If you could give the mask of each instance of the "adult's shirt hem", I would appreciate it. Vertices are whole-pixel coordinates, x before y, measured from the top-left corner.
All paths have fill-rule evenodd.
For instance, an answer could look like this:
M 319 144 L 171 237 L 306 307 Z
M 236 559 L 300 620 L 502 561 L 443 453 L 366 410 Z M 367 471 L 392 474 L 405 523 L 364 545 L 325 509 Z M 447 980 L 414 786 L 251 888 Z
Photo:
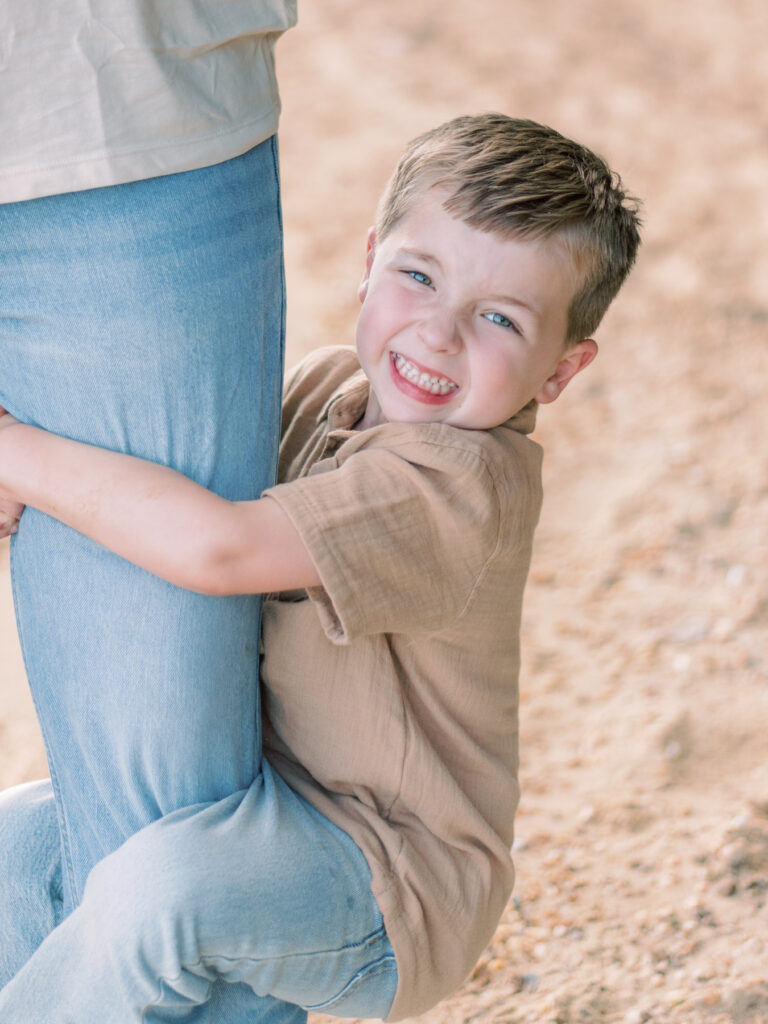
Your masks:
M 124 152 L 102 152 L 59 163 L 40 166 L 24 166 L 6 169 L 0 174 L 0 202 L 7 203 L 116 185 L 198 169 L 227 161 L 245 153 L 276 133 L 280 110 L 279 102 L 265 114 L 249 122 L 232 126 L 225 131 L 200 138 L 176 140 L 165 145 L 134 149 Z

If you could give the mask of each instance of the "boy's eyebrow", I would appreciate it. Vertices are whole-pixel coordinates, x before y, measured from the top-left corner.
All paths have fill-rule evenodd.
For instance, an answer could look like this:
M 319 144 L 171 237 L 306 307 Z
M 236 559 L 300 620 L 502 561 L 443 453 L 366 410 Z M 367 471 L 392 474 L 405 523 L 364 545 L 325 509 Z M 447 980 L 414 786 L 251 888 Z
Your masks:
M 514 305 L 523 308 L 533 315 L 538 317 L 538 310 L 532 305 L 517 297 L 506 295 L 487 295 L 488 301 Z
M 408 257 L 431 263 L 440 268 L 441 266 L 439 259 L 432 254 L 412 249 L 406 247 L 402 247 L 396 251 L 396 255 L 400 258 L 404 257 Z

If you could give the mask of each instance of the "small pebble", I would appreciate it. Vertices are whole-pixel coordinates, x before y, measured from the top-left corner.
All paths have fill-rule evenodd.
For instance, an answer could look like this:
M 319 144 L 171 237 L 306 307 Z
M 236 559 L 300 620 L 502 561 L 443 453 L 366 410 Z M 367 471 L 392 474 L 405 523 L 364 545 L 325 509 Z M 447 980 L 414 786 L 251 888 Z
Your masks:
M 704 639 L 709 635 L 711 628 L 710 624 L 705 618 L 694 618 L 683 622 L 670 632 L 667 638 L 670 643 L 683 645 L 696 642 Z
M 744 565 L 740 564 L 733 564 L 728 570 L 726 574 L 726 584 L 731 587 L 736 588 L 743 584 L 746 574 L 746 569 Z
M 630 1010 L 625 1017 L 625 1024 L 644 1024 L 647 1018 L 644 1012 L 638 1009 Z
M 717 1004 L 721 1001 L 721 994 L 717 989 L 712 989 L 705 993 L 702 999 L 700 1000 L 703 1005 L 709 1006 L 713 1006 Z

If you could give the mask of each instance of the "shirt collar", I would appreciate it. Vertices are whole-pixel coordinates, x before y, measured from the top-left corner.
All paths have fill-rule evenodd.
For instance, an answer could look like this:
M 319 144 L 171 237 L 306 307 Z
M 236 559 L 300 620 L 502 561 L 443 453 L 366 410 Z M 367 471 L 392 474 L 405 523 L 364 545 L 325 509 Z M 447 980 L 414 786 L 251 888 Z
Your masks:
M 511 429 L 522 434 L 528 434 L 532 433 L 535 427 L 536 418 L 538 407 L 538 402 L 533 398 L 529 403 L 520 410 L 502 425 L 502 429 Z
M 329 397 L 319 413 L 318 422 L 327 421 L 329 429 L 351 430 L 364 414 L 367 405 L 369 392 L 369 382 L 363 371 L 359 370 L 341 384 Z

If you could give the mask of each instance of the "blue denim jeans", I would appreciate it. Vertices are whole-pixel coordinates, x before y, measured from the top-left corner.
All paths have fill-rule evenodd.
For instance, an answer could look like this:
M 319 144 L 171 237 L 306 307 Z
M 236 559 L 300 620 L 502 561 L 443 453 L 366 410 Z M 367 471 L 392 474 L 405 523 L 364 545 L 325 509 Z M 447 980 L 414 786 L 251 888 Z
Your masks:
M 272 481 L 276 462 L 283 353 L 284 297 L 280 203 L 276 141 L 271 139 L 239 158 L 209 168 L 113 187 L 0 205 L 0 404 L 18 417 L 61 434 L 168 463 L 229 498 L 254 498 Z M 47 752 L 61 840 L 63 913 L 78 904 L 92 866 L 150 822 L 179 808 L 221 798 L 251 785 L 259 766 L 258 649 L 260 601 L 254 597 L 210 598 L 179 590 L 132 566 L 51 519 L 27 509 L 11 549 L 14 597 L 26 668 Z M 305 1016 L 291 1006 L 274 1019 L 295 1024 Z M 255 1019 L 232 1012 L 199 1020 L 235 1022 Z
M 180 810 L 146 827 L 96 866 L 89 877 L 81 905 L 61 923 L 58 833 L 49 783 L 28 784 L 0 795 L 0 982 L 13 978 L 0 992 L 0 1019 L 6 1024 L 160 1024 L 172 1021 L 241 1021 L 282 1024 L 292 1004 L 340 1016 L 385 1017 L 398 987 L 394 954 L 370 888 L 370 872 L 362 854 L 349 837 L 303 801 L 263 761 L 261 773 L 249 788 L 215 803 Z M 268 993 L 284 1002 L 261 998 Z
M 270 140 L 239 158 L 210 168 L 118 186 L 0 205 L 0 404 L 21 419 L 73 438 L 167 463 L 229 498 L 255 498 L 273 480 L 278 442 L 283 351 L 282 234 L 275 140 Z M 77 905 L 92 865 L 149 822 L 177 808 L 227 795 L 251 784 L 260 756 L 257 659 L 260 605 L 257 598 L 214 599 L 174 588 L 34 510 L 26 510 L 10 551 L 14 600 L 26 668 L 46 748 L 63 842 L 63 884 L 66 907 Z

